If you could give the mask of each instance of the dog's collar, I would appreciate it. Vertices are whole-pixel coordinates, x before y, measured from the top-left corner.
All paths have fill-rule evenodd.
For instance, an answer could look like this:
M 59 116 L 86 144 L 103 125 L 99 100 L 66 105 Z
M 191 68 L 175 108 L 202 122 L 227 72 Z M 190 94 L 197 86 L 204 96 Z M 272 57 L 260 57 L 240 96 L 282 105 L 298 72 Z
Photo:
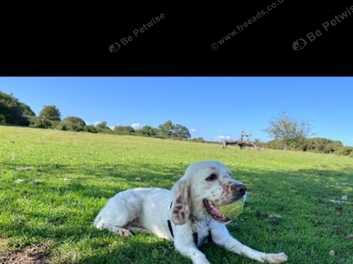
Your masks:
M 174 240 L 174 234 L 171 221 L 168 218 L 167 223 L 168 227 L 171 235 Z M 193 232 L 193 239 L 196 246 L 198 246 L 198 234 L 197 232 Z M 170 208 L 171 210 L 173 203 L 174 202 L 171 202 L 169 210 Z

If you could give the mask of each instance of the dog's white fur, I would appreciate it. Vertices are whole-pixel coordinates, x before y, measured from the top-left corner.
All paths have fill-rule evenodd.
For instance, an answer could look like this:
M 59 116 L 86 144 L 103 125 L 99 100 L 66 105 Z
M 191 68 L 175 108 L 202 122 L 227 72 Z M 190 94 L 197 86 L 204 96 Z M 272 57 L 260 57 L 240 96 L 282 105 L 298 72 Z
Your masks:
M 221 163 L 216 161 L 201 161 L 193 164 L 187 168 L 183 177 L 177 181 L 171 190 L 156 188 L 139 188 L 131 189 L 118 193 L 108 201 L 106 205 L 99 213 L 94 221 L 94 225 L 100 229 L 104 228 L 120 235 L 130 235 L 133 228 L 140 227 L 160 237 L 173 241 L 176 249 L 183 255 L 191 259 L 194 264 L 205 264 L 209 262 L 204 254 L 198 248 L 208 236 L 210 231 L 214 243 L 223 247 L 237 254 L 246 256 L 263 263 L 281 263 L 287 261 L 287 257 L 284 253 L 272 254 L 261 252 L 244 245 L 232 237 L 224 224 L 213 219 L 207 212 L 202 202 L 203 199 L 208 199 L 219 205 L 230 201 L 228 186 L 235 183 L 240 183 L 232 178 L 230 170 Z M 218 177 L 217 181 L 210 182 L 205 180 L 211 173 L 216 173 Z M 171 222 L 174 236 L 173 238 L 168 227 L 167 220 Z M 192 236 L 195 230 L 198 234 L 198 240 L 196 245 Z

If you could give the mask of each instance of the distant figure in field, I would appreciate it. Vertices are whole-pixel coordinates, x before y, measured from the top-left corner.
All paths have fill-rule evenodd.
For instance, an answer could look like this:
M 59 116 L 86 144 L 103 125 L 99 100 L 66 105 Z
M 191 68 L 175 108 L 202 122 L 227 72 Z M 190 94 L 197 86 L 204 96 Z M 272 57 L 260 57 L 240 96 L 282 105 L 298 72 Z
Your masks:
M 241 131 L 241 133 L 240 140 L 223 140 L 222 144 L 222 148 L 226 148 L 228 144 L 229 145 L 237 145 L 242 149 L 246 147 L 248 147 L 252 148 L 257 149 L 257 145 L 249 141 L 250 134 L 245 132 L 246 131 Z
M 250 142 L 235 140 L 231 141 L 233 140 L 224 140 L 222 143 L 222 148 L 226 148 L 228 144 L 229 145 L 237 145 L 242 149 L 246 147 L 248 147 L 252 148 L 257 149 L 257 147 L 254 143 Z

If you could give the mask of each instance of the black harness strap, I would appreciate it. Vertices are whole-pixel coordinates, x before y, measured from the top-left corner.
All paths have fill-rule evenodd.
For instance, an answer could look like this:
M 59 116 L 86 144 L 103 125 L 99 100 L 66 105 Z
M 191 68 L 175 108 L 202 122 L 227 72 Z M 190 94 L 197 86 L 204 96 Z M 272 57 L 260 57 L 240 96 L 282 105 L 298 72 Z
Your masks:
M 174 238 L 174 235 L 171 222 L 168 218 L 167 222 L 170 233 L 173 238 Z M 198 233 L 196 232 L 193 233 L 193 238 L 194 242 L 196 245 L 197 247 L 198 243 Z M 173 202 L 171 202 L 170 206 L 170 210 L 171 209 Z
M 174 238 L 174 235 L 170 220 L 167 220 L 168 225 L 169 229 L 170 232 L 172 237 Z
M 168 218 L 167 222 L 170 233 L 172 237 L 173 239 L 174 237 L 174 235 L 171 223 L 169 219 Z M 170 205 L 170 210 L 172 208 L 173 200 Z
M 195 232 L 193 234 L 193 239 L 196 246 L 198 246 L 198 234 L 199 233 Z
M 213 242 L 212 235 L 211 231 L 209 229 L 209 233 L 208 238 L 209 242 Z

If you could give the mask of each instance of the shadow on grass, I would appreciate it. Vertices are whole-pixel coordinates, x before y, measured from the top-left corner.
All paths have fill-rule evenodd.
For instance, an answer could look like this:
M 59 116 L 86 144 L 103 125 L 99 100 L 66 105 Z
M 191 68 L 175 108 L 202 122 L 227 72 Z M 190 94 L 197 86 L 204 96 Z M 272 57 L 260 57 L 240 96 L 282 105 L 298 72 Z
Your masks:
M 190 264 L 191 260 L 179 254 L 175 249 L 173 244 L 168 241 L 155 241 L 151 243 L 142 242 L 138 240 L 129 239 L 129 241 L 119 247 L 119 249 L 114 249 L 109 252 L 100 251 L 93 256 L 89 256 L 81 259 L 78 263 L 87 264 L 104 264 L 127 263 L 152 264 L 158 264 L 171 263 L 169 264 L 181 263 Z M 228 252 L 224 249 L 216 246 L 211 243 L 206 243 L 200 250 L 205 253 L 206 256 L 211 263 L 237 263 L 254 263 L 238 255 Z
M 1 170 L 17 172 L 5 178 L 0 190 L 6 192 L 10 198 L 8 200 L 7 212 L 14 215 L 13 220 L 0 227 L 1 232 L 8 237 L 20 238 L 19 246 L 43 240 L 54 240 L 58 245 L 69 242 L 78 243 L 83 240 L 99 240 L 113 235 L 108 232 L 96 230 L 91 224 L 99 210 L 112 195 L 127 188 L 151 186 L 169 188 L 182 175 L 187 164 L 181 164 L 177 166 L 164 166 L 141 163 L 129 166 L 118 164 L 84 165 L 75 167 L 59 164 L 44 164 L 38 165 L 1 163 Z M 328 244 L 342 240 L 344 236 L 353 233 L 352 226 L 353 212 L 351 205 L 339 205 L 344 208 L 337 215 L 337 205 L 332 204 L 329 200 L 339 198 L 348 192 L 351 200 L 352 194 L 347 187 L 353 187 L 353 172 L 350 168 L 343 171 L 316 169 L 291 171 L 245 170 L 234 169 L 234 173 L 249 187 L 250 193 L 244 214 L 240 216 L 237 226 L 229 226 L 232 232 L 236 231 L 238 238 L 260 249 L 277 250 L 276 237 L 260 238 L 264 229 L 275 234 L 291 237 L 292 242 L 302 240 L 300 230 L 306 230 L 314 236 L 320 236 L 323 231 L 331 235 L 324 238 Z M 95 252 L 94 256 L 83 256 L 79 263 L 137 263 L 173 263 L 177 260 L 184 261 L 167 242 L 157 242 L 149 243 L 132 239 L 123 243 L 109 251 L 93 247 L 88 249 Z M 38 208 L 28 211 L 17 208 L 16 199 L 24 198 L 34 201 L 44 201 L 51 210 L 49 214 L 46 208 Z M 272 213 L 280 214 L 283 219 L 274 222 L 267 217 Z M 297 250 L 298 245 L 292 243 L 284 248 L 288 253 Z M 13 183 L 18 177 L 27 180 L 22 185 Z M 40 179 L 42 183 L 33 183 L 33 179 Z M 231 253 L 221 252 L 230 258 Z M 310 244 L 312 238 L 306 238 Z M 123 239 L 114 237 L 119 242 Z M 172 257 L 168 258 L 169 253 Z
M 92 256 L 83 257 L 79 262 L 80 263 L 100 264 L 131 263 L 141 263 L 145 264 L 166 263 L 189 263 L 189 261 L 183 257 L 178 254 L 175 250 L 171 242 L 164 241 L 149 243 L 138 241 L 130 237 L 128 242 L 127 240 L 124 244 L 112 248 L 108 251 L 104 249 L 102 250 L 97 250 L 98 252 Z M 104 247 L 109 247 L 108 245 Z

